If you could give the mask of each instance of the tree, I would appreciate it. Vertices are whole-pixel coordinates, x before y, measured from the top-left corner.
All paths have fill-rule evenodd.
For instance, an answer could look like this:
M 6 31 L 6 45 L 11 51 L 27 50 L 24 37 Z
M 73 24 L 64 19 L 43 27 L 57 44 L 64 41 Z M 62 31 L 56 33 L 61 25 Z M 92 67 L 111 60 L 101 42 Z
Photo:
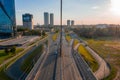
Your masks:
M 11 53 L 15 54 L 16 50 L 16 48 L 17 47 L 13 46 L 10 51 Z
M 9 49 L 7 48 L 5 48 L 5 53 L 8 54 L 9 53 Z
M 42 30 L 42 36 L 45 36 L 46 35 L 44 30 L 43 32 Z

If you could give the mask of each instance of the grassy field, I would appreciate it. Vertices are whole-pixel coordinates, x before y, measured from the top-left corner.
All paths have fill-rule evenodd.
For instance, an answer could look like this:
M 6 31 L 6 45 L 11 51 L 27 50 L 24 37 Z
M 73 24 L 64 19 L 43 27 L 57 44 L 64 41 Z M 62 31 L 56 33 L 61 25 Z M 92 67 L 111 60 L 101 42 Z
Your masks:
M 27 58 L 26 58 L 21 67 L 21 70 L 27 73 L 29 73 L 30 72 L 32 68 L 34 63 L 37 62 L 38 58 L 41 56 L 43 49 L 43 45 L 38 46 Z
M 15 54 L 13 54 L 9 52 L 9 54 L 6 54 L 4 50 L 0 50 L 0 64 L 1 64 L 6 60 L 16 55 L 18 53 L 23 51 L 25 49 L 21 48 L 17 48 L 15 53 L 17 53 Z
M 98 69 L 99 65 L 98 64 L 94 58 L 92 56 L 86 49 L 83 45 L 81 45 L 78 47 L 78 51 L 84 59 L 88 64 L 93 72 L 94 72 Z
M 110 76 L 109 76 L 103 80 L 113 80 L 115 77 L 117 73 L 117 71 L 120 72 L 120 41 L 116 41 L 112 40 L 108 39 L 110 40 L 100 40 L 88 39 L 86 40 L 91 48 L 92 48 L 101 56 L 110 64 L 112 69 L 111 72 Z M 120 75 L 119 73 L 117 77 L 120 77 Z

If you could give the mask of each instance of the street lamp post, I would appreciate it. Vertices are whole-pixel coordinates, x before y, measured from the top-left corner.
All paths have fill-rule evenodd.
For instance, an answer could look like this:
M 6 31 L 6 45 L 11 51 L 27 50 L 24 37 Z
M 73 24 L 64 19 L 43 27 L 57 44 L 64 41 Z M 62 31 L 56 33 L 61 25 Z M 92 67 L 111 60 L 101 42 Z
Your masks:
M 62 0 L 60 0 L 60 56 L 62 56 Z

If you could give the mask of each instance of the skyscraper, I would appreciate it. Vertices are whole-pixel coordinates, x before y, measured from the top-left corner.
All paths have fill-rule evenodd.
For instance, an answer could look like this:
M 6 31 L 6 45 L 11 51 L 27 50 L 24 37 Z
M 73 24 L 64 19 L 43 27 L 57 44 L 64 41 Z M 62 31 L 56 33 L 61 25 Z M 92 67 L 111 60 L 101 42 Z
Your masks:
M 16 27 L 15 28 L 16 24 L 15 11 L 15 1 L 13 0 L 0 0 L 0 33 L 1 33 L 5 34 L 3 33 L 7 34 L 6 33 L 11 35 L 14 31 L 15 33 Z
M 49 25 L 49 14 L 50 13 L 46 12 L 44 14 L 44 25 L 47 26 Z
M 54 24 L 54 14 L 52 12 L 50 15 L 50 26 L 53 26 Z
M 71 26 L 74 26 L 74 22 L 75 24 L 74 20 L 71 20 Z
M 67 20 L 67 25 L 68 27 L 72 24 L 69 23 L 71 23 L 70 20 Z
M 28 13 L 22 15 L 23 21 L 23 25 L 26 29 L 27 28 L 31 30 L 34 29 L 33 24 L 33 15 Z

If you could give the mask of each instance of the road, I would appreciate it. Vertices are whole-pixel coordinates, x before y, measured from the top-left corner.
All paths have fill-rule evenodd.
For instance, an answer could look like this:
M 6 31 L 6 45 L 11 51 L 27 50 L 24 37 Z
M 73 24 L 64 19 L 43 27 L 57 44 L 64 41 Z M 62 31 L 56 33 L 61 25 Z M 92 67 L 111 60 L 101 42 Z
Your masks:
M 38 36 L 23 36 L 20 38 L 16 38 L 8 40 L 9 41 L 0 42 L 0 45 L 4 46 L 9 45 L 15 45 L 13 44 L 23 45 L 27 43 L 32 42 L 39 38 Z
M 19 78 L 20 78 L 24 80 L 24 79 L 27 75 L 26 73 L 25 75 L 23 71 L 21 71 L 20 66 L 21 66 L 23 61 L 28 57 L 35 48 L 32 49 L 24 55 L 24 56 L 19 59 L 7 69 L 6 74 L 14 80 L 19 80 Z M 23 77 L 22 74 L 24 74 L 24 78 Z M 22 77 L 22 78 L 21 78 L 21 77 Z
M 76 65 L 76 64 L 72 55 L 71 46 L 67 43 L 64 35 L 65 35 L 63 32 L 63 37 L 62 35 L 63 39 L 62 42 L 63 40 L 62 51 L 63 51 L 62 54 L 63 52 L 62 57 L 62 80 L 82 80 L 81 76 Z
M 82 55 L 78 55 L 80 54 L 76 51 L 75 50 L 73 55 L 76 63 L 79 71 L 81 75 L 83 80 L 97 80 L 93 73 L 92 72 L 89 66 L 88 65 L 81 56 Z
M 80 74 L 73 58 L 71 52 L 71 48 L 68 44 L 65 39 L 65 34 L 63 34 L 63 40 L 62 53 L 63 53 L 62 57 L 59 57 L 59 54 L 57 52 L 58 47 L 56 46 L 59 46 L 55 44 L 57 43 L 58 45 L 59 41 L 59 37 L 56 42 L 54 42 L 50 39 L 52 36 L 49 38 L 49 44 L 48 53 L 45 54 L 44 61 L 43 59 L 41 64 L 39 60 L 39 63 L 38 61 L 39 67 L 35 67 L 38 68 L 40 69 L 35 69 L 35 68 L 34 66 L 33 70 L 37 71 L 35 70 L 38 70 L 35 74 L 34 71 L 31 73 L 32 74 L 25 79 L 28 80 L 82 80 Z M 30 76 L 34 75 L 33 76 L 33 77 Z
M 22 70 L 21 72 L 20 66 L 21 66 L 23 61 L 28 57 L 35 48 L 37 48 L 37 46 L 34 46 L 31 50 L 27 51 L 27 53 L 19 59 L 8 68 L 6 72 L 8 76 L 9 76 L 14 80 L 22 80 L 20 79 L 24 80 L 26 78 L 27 74 L 25 74 Z M 45 40 L 38 43 L 38 45 L 40 45 L 44 43 L 47 39 L 45 39 Z
M 34 72 L 34 74 L 32 73 L 28 75 L 30 76 L 27 76 L 26 80 L 51 80 L 55 79 L 56 70 L 57 58 L 58 54 L 57 50 L 58 46 L 57 48 L 57 42 L 53 42 L 52 38 L 51 40 L 52 36 L 52 33 L 49 34 L 49 39 L 48 46 L 49 44 L 48 49 L 48 51 L 44 54 L 43 58 L 44 57 L 42 60 L 42 63 L 40 59 L 38 63 L 39 65 L 36 65 L 40 67 L 36 67 L 38 71 Z M 34 66 L 33 70 L 35 68 Z M 31 76 L 34 75 L 36 76 Z M 39 64 L 40 62 L 41 64 Z
M 81 55 L 78 54 L 78 52 L 72 50 L 72 45 L 67 42 L 65 38 L 65 34 L 63 29 L 62 42 L 62 55 L 60 58 L 59 55 L 57 52 L 58 47 L 57 47 L 56 43 L 60 42 L 59 41 L 59 39 L 55 42 L 53 42 L 50 38 L 52 37 L 49 37 L 49 44 L 48 51 L 45 55 L 43 60 L 38 62 L 39 66 L 40 67 L 35 67 L 40 69 L 34 69 L 34 68 L 32 69 L 36 71 L 36 73 L 32 72 L 31 75 L 26 78 L 26 80 L 97 80 L 91 70 L 87 64 L 81 56 Z M 34 77 L 31 77 L 32 76 Z
M 95 51 L 88 46 L 84 47 L 89 51 L 94 58 L 95 58 L 99 65 L 99 68 L 94 74 L 97 79 L 100 80 L 106 77 L 110 74 L 110 70 L 107 64 L 104 59 L 99 56 Z M 85 42 L 81 39 L 74 33 L 71 34 L 72 38 L 77 39 L 82 42 L 83 45 L 86 45 L 86 42 Z

